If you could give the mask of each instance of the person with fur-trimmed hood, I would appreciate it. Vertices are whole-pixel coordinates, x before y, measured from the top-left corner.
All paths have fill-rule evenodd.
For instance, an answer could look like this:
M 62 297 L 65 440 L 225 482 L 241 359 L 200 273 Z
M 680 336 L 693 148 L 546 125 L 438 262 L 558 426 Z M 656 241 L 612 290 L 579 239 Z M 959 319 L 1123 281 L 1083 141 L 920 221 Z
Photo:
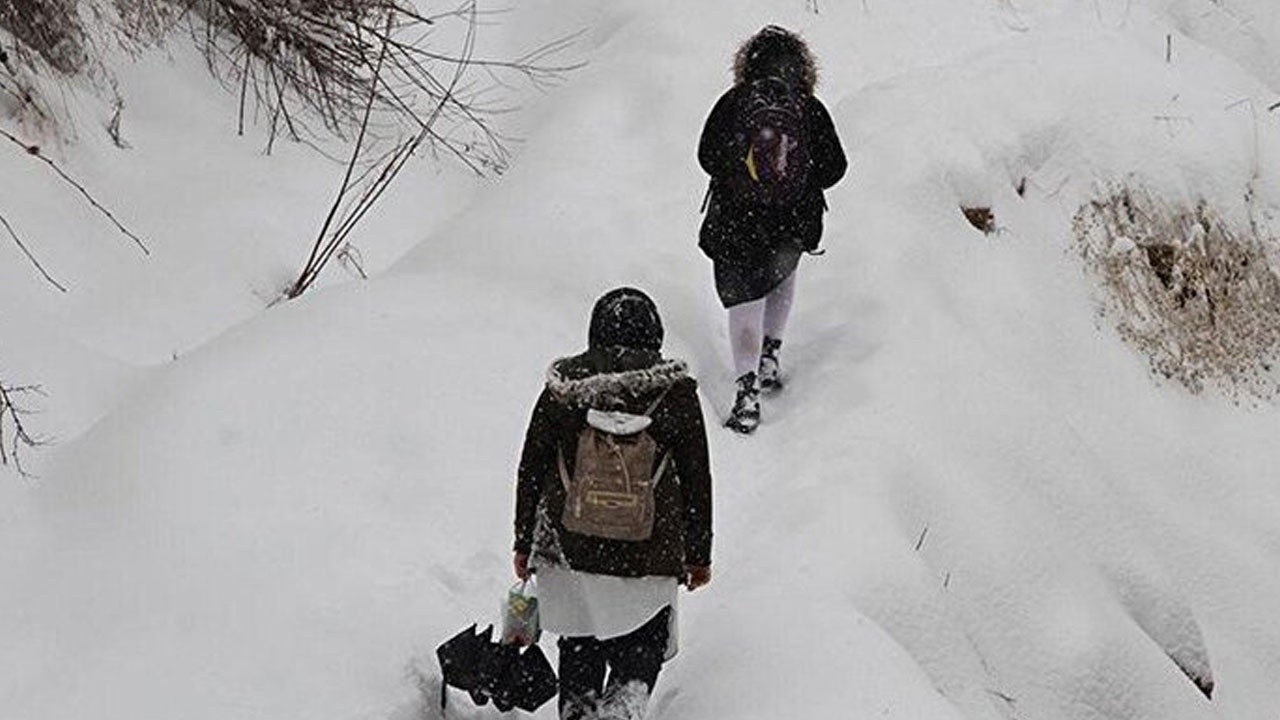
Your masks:
M 518 470 L 514 555 L 515 574 L 525 580 L 536 570 L 542 628 L 559 635 L 560 717 L 564 720 L 641 717 L 664 660 L 674 653 L 676 590 L 682 582 L 691 591 L 710 581 L 712 500 L 707 440 L 696 384 L 683 361 L 662 357 L 663 327 L 655 304 L 643 291 L 620 287 L 599 298 L 592 311 L 586 352 L 553 362 L 529 424 Z
M 730 337 L 738 389 L 728 427 L 747 434 L 757 429 L 760 416 L 760 391 L 781 388 L 778 355 L 794 296 L 796 270 L 802 252 L 818 254 L 826 205 L 824 192 L 843 177 L 848 164 L 832 120 L 824 105 L 813 94 L 817 77 L 815 62 L 806 43 L 795 33 L 770 24 L 743 43 L 734 60 L 734 85 L 718 99 L 705 123 L 697 153 L 701 167 L 712 177 L 698 246 L 713 261 L 716 290 L 729 315 Z

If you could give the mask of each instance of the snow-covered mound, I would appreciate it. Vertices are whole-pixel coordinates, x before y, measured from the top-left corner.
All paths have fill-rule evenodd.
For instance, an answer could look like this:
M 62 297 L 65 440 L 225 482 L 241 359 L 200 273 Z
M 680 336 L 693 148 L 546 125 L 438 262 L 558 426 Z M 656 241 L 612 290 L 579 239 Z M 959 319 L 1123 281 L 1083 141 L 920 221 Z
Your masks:
M 42 163 L 7 141 L 0 143 L 0 210 L 48 272 L 68 290 L 63 294 L 44 281 L 0 228 L 0 325 L 3 329 L 0 375 L 8 381 L 40 383 L 48 394 L 41 430 L 62 440 L 76 437 L 134 384 L 128 369 L 166 364 L 226 329 L 259 314 L 299 273 L 341 180 L 346 150 L 337 143 L 314 142 L 328 157 L 300 144 L 279 141 L 267 156 L 267 130 L 260 124 L 237 136 L 237 99 L 208 74 L 204 58 L 178 40 L 169 55 L 152 50 L 135 62 L 120 57 L 117 89 L 126 100 L 119 125 L 127 150 L 113 145 L 99 103 L 54 84 L 69 114 L 57 135 L 22 132 L 23 140 L 37 144 L 144 242 L 151 254 L 144 253 Z M 408 166 L 405 185 L 393 187 L 353 239 L 371 273 L 385 268 L 439 221 L 453 213 L 479 184 L 467 169 L 424 162 Z M 335 264 L 325 282 L 355 277 Z
M 682 651 L 661 679 L 651 711 L 657 719 L 816 717 L 1270 720 L 1280 702 L 1280 576 L 1278 408 L 1243 407 L 1151 378 L 1145 361 L 1096 318 L 1096 292 L 1073 250 L 1071 216 L 1107 182 L 1134 181 L 1173 200 L 1205 198 L 1238 223 L 1280 208 L 1274 103 L 1277 11 L 1261 0 L 1004 3 L 968 1 L 566 3 L 537 0 L 502 20 L 543 35 L 585 28 L 581 49 L 592 62 L 521 115 L 528 140 L 510 173 L 432 233 L 385 276 L 275 308 L 155 370 L 121 353 L 104 375 L 129 377 L 135 392 L 93 396 L 119 405 L 88 432 L 51 449 L 41 482 L 0 484 L 0 716 L 20 718 L 431 718 L 431 648 L 469 622 L 492 620 L 508 578 L 515 453 L 546 362 L 583 344 L 591 300 L 616 283 L 646 287 L 665 313 L 669 353 L 691 360 L 714 428 L 732 392 L 723 317 L 694 241 L 704 181 L 693 156 L 703 114 L 726 84 L 734 44 L 769 21 L 801 28 L 823 64 L 820 88 L 850 153 L 851 175 L 831 193 L 825 256 L 805 261 L 785 353 L 786 393 L 766 402 L 763 427 L 750 439 L 712 431 L 717 513 L 714 583 L 682 601 Z M 985 236 L 964 221 L 962 204 L 992 207 L 998 231 Z M 88 344 L 89 332 L 65 320 L 60 335 Z M 457 717 L 496 717 L 496 711 L 457 708 Z

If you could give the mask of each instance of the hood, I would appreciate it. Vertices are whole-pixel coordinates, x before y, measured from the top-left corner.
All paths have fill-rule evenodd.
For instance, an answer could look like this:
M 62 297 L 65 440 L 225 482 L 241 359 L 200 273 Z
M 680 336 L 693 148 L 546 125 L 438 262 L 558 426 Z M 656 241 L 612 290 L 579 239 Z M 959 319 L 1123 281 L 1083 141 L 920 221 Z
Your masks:
M 619 347 L 659 351 L 662 345 L 664 331 L 657 307 L 649 296 L 639 289 L 628 287 L 619 287 L 605 294 L 594 305 L 591 316 L 588 337 L 589 348 Z
M 770 25 L 762 29 L 742 44 L 735 55 L 734 64 L 734 84 L 739 85 L 766 77 L 776 76 L 779 65 L 793 66 L 796 77 L 790 79 L 799 84 L 806 94 L 813 94 L 817 81 L 816 63 L 808 46 L 799 35 L 778 26 Z
M 585 354 L 556 360 L 547 371 L 547 387 L 557 400 L 567 405 L 603 410 L 613 410 L 633 406 L 637 400 L 669 388 L 680 380 L 689 377 L 687 363 L 681 360 L 663 359 L 647 367 L 583 373 Z

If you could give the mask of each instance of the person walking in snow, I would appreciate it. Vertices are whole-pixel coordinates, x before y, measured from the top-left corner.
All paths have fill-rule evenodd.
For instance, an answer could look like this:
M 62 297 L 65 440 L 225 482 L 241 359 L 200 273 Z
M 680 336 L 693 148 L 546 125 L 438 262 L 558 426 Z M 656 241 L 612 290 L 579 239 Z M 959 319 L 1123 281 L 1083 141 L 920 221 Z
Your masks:
M 683 361 L 662 357 L 663 327 L 655 304 L 643 291 L 620 287 L 599 298 L 592 311 L 586 352 L 553 362 L 529 424 L 519 464 L 515 520 L 514 571 L 524 581 L 536 570 L 542 628 L 559 635 L 560 716 L 562 720 L 641 719 L 664 660 L 674 652 L 674 624 L 678 583 L 693 591 L 710 581 L 712 500 L 707 440 L 696 385 Z
M 730 338 L 738 391 L 727 426 L 742 433 L 752 433 L 760 422 L 760 391 L 781 388 L 779 354 L 795 291 L 795 273 L 802 252 L 817 254 L 822 232 L 822 216 L 827 208 L 823 192 L 841 179 L 848 164 L 829 112 L 813 94 L 817 70 L 807 44 L 797 34 L 770 24 L 750 38 L 738 49 L 734 64 L 734 85 L 715 103 L 702 131 L 698 152 L 699 164 L 711 177 L 698 247 L 713 261 L 716 290 L 729 316 Z

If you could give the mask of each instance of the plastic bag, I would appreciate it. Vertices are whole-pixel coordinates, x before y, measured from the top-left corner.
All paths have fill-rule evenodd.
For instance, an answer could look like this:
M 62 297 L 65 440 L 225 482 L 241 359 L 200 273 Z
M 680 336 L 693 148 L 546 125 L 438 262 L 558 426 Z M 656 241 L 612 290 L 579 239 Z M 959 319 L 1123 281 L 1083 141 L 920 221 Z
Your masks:
M 503 621 L 502 643 L 521 647 L 536 644 L 540 637 L 540 626 L 535 584 L 529 581 L 522 581 L 512 586 L 508 592 L 502 611 Z

